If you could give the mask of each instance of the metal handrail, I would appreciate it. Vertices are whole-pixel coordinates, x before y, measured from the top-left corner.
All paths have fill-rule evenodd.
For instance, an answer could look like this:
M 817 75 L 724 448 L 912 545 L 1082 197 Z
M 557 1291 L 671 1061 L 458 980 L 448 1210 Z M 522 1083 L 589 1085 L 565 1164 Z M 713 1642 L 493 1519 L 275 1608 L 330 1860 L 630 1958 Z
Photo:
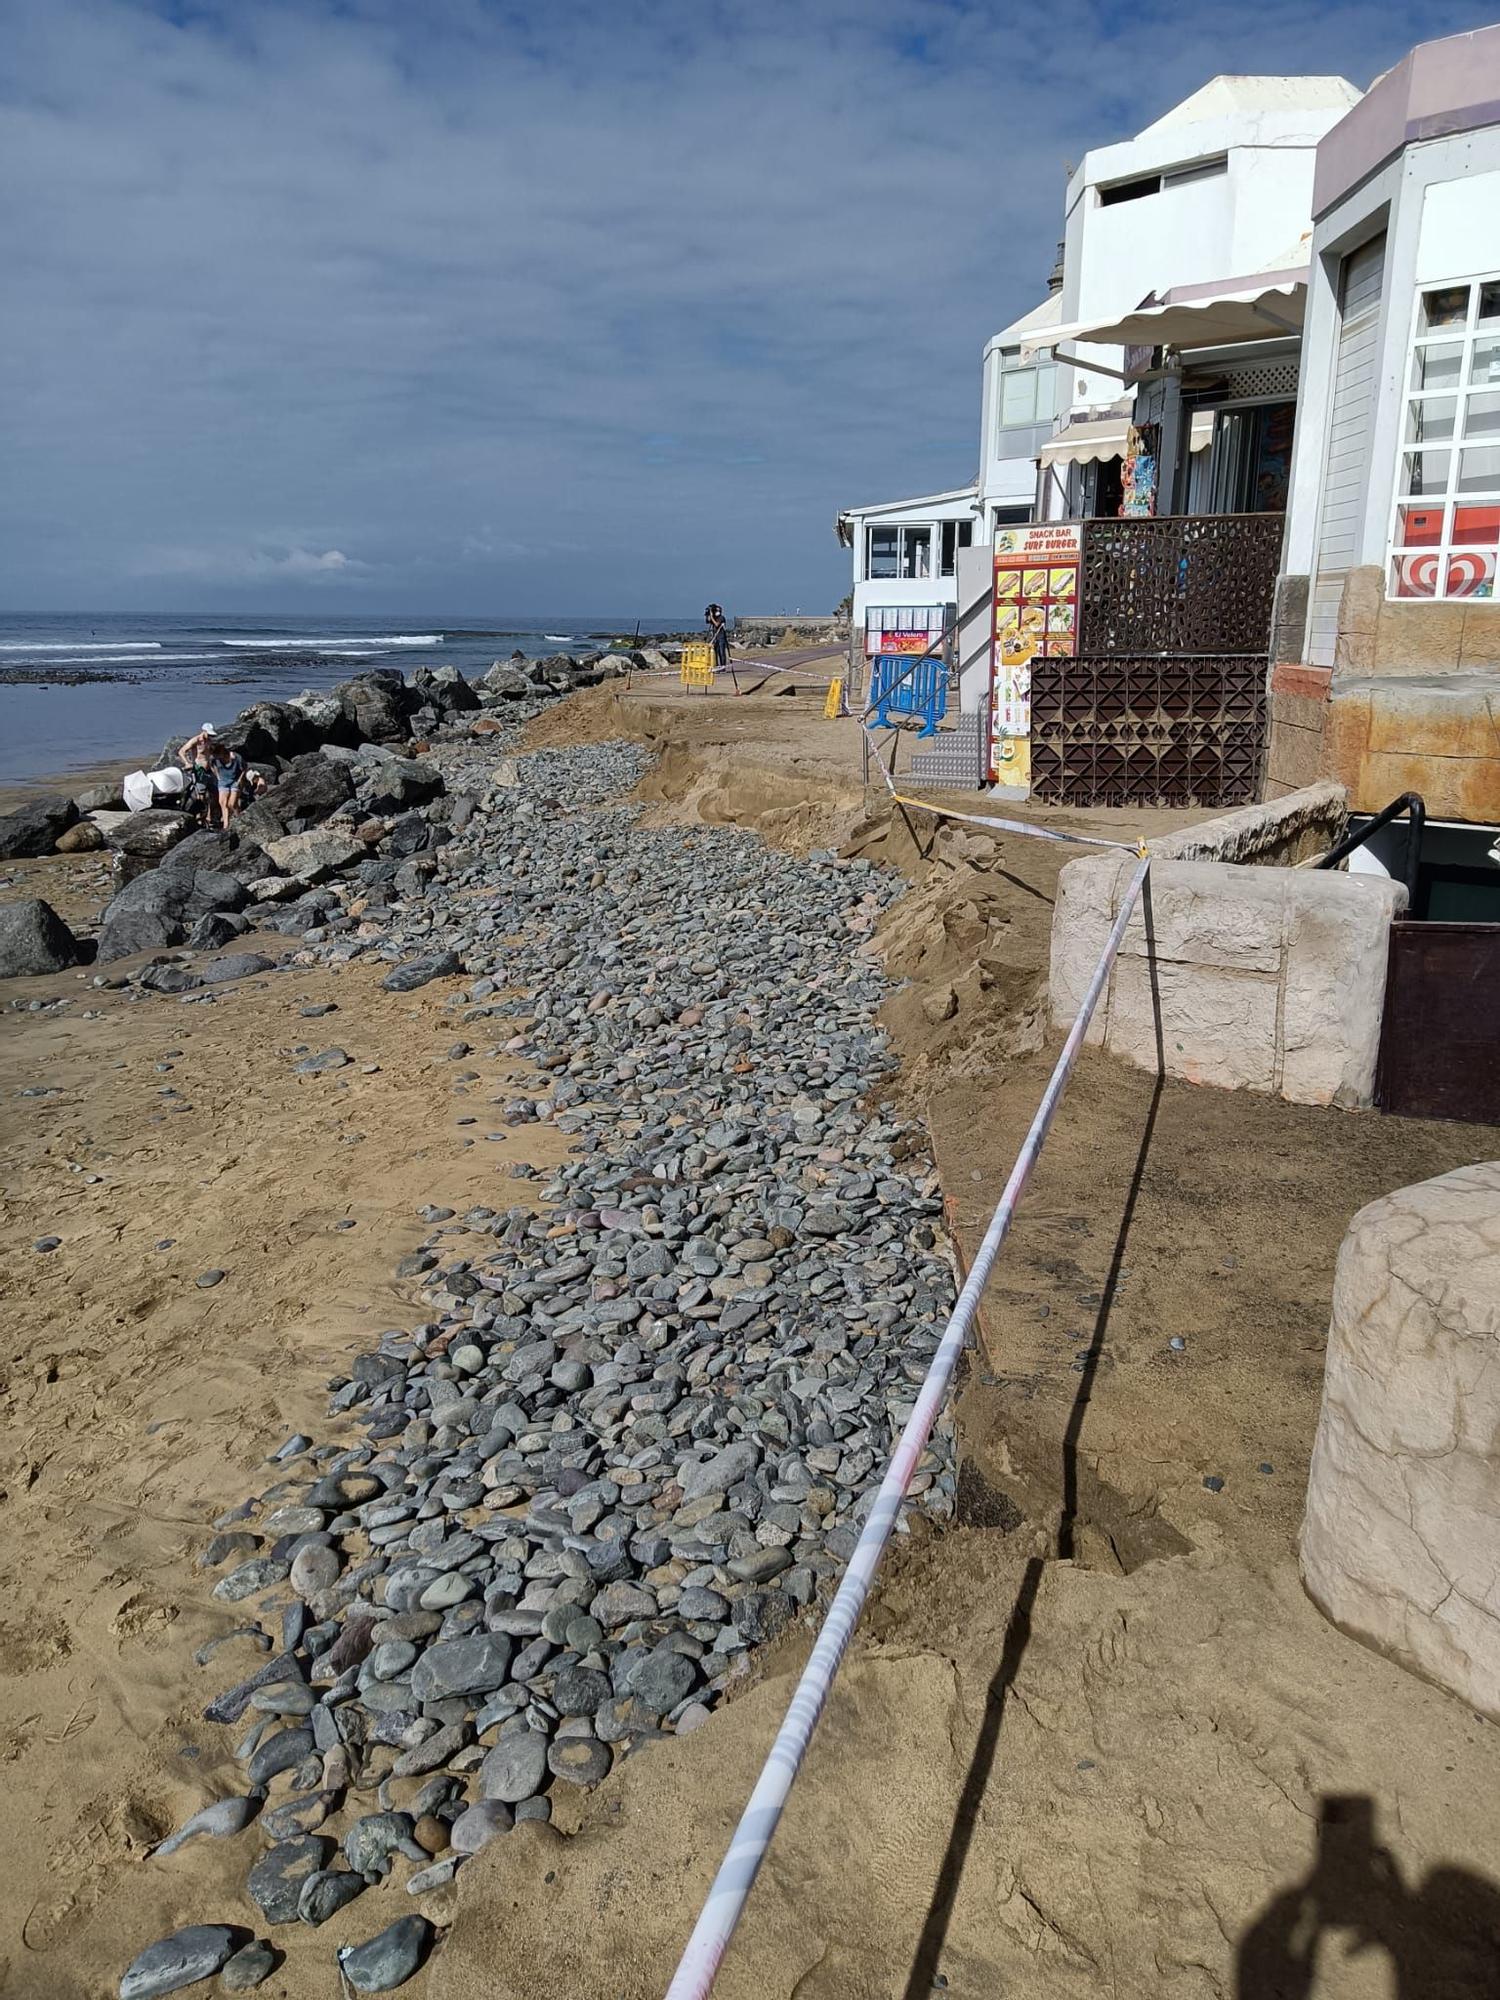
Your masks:
M 1357 832 L 1349 834 L 1313 864 L 1316 869 L 1330 869 L 1369 840 L 1370 836 L 1405 813 L 1409 816 L 1405 861 L 1405 881 L 1408 893 L 1408 911 L 1414 915 L 1416 909 L 1420 856 L 1425 827 L 1425 803 L 1421 795 L 1409 791 L 1393 800 Z

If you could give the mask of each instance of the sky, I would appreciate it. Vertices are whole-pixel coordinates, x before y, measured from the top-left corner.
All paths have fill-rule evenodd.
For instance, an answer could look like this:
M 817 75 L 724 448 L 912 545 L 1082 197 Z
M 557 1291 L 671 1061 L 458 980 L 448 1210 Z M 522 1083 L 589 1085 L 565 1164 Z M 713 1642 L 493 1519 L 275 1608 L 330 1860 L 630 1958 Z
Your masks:
M 1337 72 L 1362 87 L 1410 47 L 1417 16 L 1392 1 L 1048 0 L 1047 6 L 940 0 L 6 0 L 0 129 L 0 610 L 394 612 L 469 618 L 557 614 L 692 615 L 712 596 L 737 613 L 828 609 L 848 587 L 849 561 L 832 530 L 840 506 L 965 484 L 977 467 L 980 352 L 989 334 L 1043 297 L 1061 226 L 1065 171 L 1088 147 L 1130 136 L 1217 72 Z M 1424 38 L 1482 24 L 1482 9 L 1435 0 L 1420 11 Z

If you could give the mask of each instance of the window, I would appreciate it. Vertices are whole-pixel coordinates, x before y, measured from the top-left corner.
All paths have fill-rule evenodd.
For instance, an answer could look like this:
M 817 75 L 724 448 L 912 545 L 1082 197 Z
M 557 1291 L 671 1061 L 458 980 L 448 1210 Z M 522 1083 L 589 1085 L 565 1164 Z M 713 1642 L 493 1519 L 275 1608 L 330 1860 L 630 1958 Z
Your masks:
M 1161 188 L 1161 175 L 1157 173 L 1100 187 L 1098 191 L 1098 199 L 1100 207 L 1119 204 L 1158 194 Z
M 1398 598 L 1493 598 L 1500 547 L 1500 280 L 1498 276 L 1422 289 L 1417 298 L 1408 369 L 1391 537 L 1388 595 Z
M 943 522 L 940 527 L 940 574 L 944 576 L 954 575 L 956 566 L 956 550 L 971 546 L 973 521 L 965 519 Z
M 1000 365 L 998 427 L 1000 434 L 998 455 L 1007 456 L 1005 433 L 1009 430 L 1050 423 L 1055 411 L 1055 365 L 1050 362 L 1021 362 L 1019 347 L 1001 350 Z
M 1227 154 L 1166 168 L 1158 172 L 1099 186 L 1097 193 L 1099 207 L 1110 206 L 1145 198 L 1176 186 L 1228 174 Z
M 873 579 L 921 579 L 931 576 L 931 526 L 897 526 L 871 527 L 868 531 L 866 577 Z

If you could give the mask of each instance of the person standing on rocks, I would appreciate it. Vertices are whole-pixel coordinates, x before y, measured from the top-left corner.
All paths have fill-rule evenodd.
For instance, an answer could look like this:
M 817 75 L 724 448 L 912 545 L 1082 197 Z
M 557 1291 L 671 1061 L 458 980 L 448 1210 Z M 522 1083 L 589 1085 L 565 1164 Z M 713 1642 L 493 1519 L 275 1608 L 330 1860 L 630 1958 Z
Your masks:
M 714 601 L 705 608 L 706 635 L 712 648 L 714 667 L 716 671 L 728 666 L 734 676 L 730 660 L 730 646 L 726 615 L 721 605 Z
M 225 745 L 215 743 L 210 755 L 210 771 L 216 785 L 219 812 L 223 829 L 228 830 L 232 818 L 241 808 L 245 769 L 244 761 L 239 753 Z
M 218 793 L 213 767 L 213 757 L 218 745 L 212 723 L 202 724 L 198 733 L 184 742 L 178 753 L 178 758 L 187 775 L 187 789 L 184 802 L 186 810 L 210 825 L 215 822 Z

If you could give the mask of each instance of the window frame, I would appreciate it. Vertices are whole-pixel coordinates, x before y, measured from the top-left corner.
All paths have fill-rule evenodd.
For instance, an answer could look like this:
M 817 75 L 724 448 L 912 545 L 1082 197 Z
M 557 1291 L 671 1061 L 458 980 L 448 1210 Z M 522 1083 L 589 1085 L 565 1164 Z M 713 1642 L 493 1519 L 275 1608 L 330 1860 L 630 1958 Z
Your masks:
M 867 523 L 863 581 L 930 581 L 934 574 L 933 522 Z M 878 571 L 873 568 L 873 541 L 876 534 L 895 537 L 894 569 Z M 926 543 L 926 567 L 914 568 L 917 548 Z
M 1415 286 L 1401 379 L 1396 456 L 1386 537 L 1384 595 L 1387 601 L 1409 604 L 1495 603 L 1500 572 L 1500 459 L 1482 486 L 1470 492 L 1460 486 L 1465 451 L 1500 452 L 1500 401 L 1486 415 L 1498 419 L 1494 431 L 1475 436 L 1467 427 L 1472 403 L 1487 397 L 1500 399 L 1500 296 L 1485 323 L 1480 324 L 1480 308 L 1486 288 L 1500 295 L 1500 269 Z M 1424 302 L 1430 295 L 1466 290 L 1465 314 L 1460 324 L 1423 325 Z M 1454 381 L 1417 385 L 1417 367 L 1427 353 L 1445 347 L 1457 347 L 1457 372 Z M 1440 491 L 1411 492 L 1407 461 L 1426 455 L 1447 457 Z M 1496 515 L 1493 540 L 1456 539 L 1458 510 L 1488 511 Z M 1398 561 L 1420 556 L 1434 563 L 1432 592 L 1399 586 Z M 1489 575 L 1453 589 L 1454 558 L 1488 556 Z M 1425 513 L 1438 516 L 1437 535 L 1414 540 L 1408 517 Z M 1485 343 L 1496 351 L 1492 379 L 1474 378 L 1475 353 Z M 1429 409 L 1441 425 L 1450 408 L 1448 436 L 1423 435 L 1423 419 Z
M 997 373 L 995 407 L 996 456 L 1010 456 L 1003 447 L 1006 432 L 1030 431 L 1051 424 L 1056 414 L 1058 364 L 1054 361 L 1043 362 L 1036 355 L 1023 362 L 1019 345 L 1013 348 L 1000 348 Z M 1005 387 L 1007 379 L 1025 374 L 1031 377 L 1031 416 L 1008 422 L 1005 415 Z M 1047 407 L 1042 408 L 1042 392 L 1044 388 L 1048 393 L 1046 399 Z

